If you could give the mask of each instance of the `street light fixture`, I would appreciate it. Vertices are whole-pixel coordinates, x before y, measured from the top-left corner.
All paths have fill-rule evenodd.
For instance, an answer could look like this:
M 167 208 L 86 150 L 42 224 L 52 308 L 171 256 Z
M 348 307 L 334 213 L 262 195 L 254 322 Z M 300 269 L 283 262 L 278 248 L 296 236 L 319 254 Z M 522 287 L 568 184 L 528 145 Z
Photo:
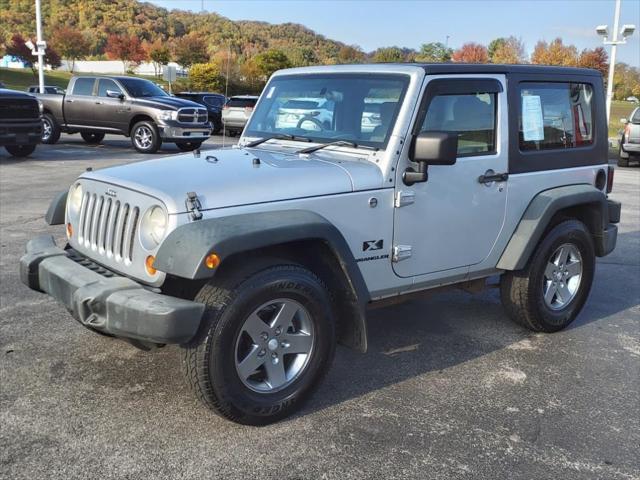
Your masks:
M 606 108 L 607 122 L 610 117 L 611 105 L 613 94 L 614 71 L 615 65 L 617 45 L 626 44 L 626 39 L 632 35 L 635 31 L 635 25 L 625 23 L 619 31 L 619 26 L 620 8 L 621 0 L 616 0 L 615 8 L 613 32 L 613 38 L 609 40 L 608 25 L 600 25 L 596 27 L 597 34 L 603 37 L 603 45 L 611 45 L 611 49 L 607 87 Z M 618 40 L 618 33 L 622 38 Z

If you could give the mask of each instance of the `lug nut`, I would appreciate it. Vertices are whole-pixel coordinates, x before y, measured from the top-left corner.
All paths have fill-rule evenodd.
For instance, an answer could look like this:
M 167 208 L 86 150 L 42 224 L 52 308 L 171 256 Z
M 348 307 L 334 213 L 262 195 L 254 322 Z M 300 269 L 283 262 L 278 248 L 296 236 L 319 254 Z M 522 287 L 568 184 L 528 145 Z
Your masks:
M 258 356 L 261 357 L 265 355 L 266 353 L 265 349 L 261 349 L 258 353 Z
M 280 335 L 282 331 L 281 327 L 277 327 L 275 331 L 276 336 L 277 335 Z
M 261 335 L 261 338 L 266 341 L 268 338 L 268 334 L 265 332 L 264 331 Z

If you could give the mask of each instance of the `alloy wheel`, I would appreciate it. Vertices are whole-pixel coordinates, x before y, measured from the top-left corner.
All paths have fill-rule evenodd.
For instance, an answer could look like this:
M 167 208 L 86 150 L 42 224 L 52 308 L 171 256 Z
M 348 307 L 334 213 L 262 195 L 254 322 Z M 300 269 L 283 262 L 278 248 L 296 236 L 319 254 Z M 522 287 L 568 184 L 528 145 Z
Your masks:
M 580 286 L 583 271 L 582 262 L 582 257 L 578 248 L 572 244 L 563 244 L 552 254 L 545 268 L 543 283 L 543 294 L 546 305 L 553 310 L 561 310 L 571 302 L 576 296 Z
M 141 149 L 145 150 L 150 148 L 153 142 L 153 133 L 149 127 L 142 125 L 137 128 L 134 133 L 134 140 L 137 146 Z

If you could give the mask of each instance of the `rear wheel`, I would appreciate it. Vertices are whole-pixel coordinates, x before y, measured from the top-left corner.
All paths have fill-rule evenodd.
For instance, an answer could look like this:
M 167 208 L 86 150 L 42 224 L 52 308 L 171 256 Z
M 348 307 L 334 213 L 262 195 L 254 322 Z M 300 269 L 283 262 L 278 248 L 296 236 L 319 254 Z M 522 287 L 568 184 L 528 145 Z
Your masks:
M 523 270 L 504 273 L 501 280 L 501 300 L 509 316 L 517 323 L 536 332 L 553 332 L 561 330 L 570 324 L 580 312 L 589 294 L 595 271 L 595 252 L 591 235 L 584 224 L 576 220 L 567 220 L 557 225 L 548 232 Z
M 101 132 L 81 132 L 81 136 L 86 143 L 91 144 L 98 144 L 104 139 L 105 135 L 105 133 Z
M 182 151 L 192 151 L 197 149 L 201 147 L 202 142 L 176 142 L 176 146 Z
M 42 118 L 43 126 L 43 131 L 42 135 L 41 140 L 43 144 L 54 144 L 59 140 L 61 133 L 60 128 L 55 118 L 49 113 L 45 113 Z
M 205 285 L 196 297 L 196 301 L 206 304 L 202 333 L 196 341 L 185 349 L 183 365 L 187 381 L 201 401 L 218 414 L 239 423 L 253 425 L 263 425 L 279 420 L 295 411 L 316 387 L 330 366 L 335 350 L 334 320 L 326 287 L 312 272 L 298 265 L 286 264 L 273 264 L 251 274 Z
M 8 145 L 4 147 L 12 156 L 21 158 L 29 155 L 35 151 L 37 145 Z
M 135 124 L 130 132 L 132 144 L 137 151 L 143 153 L 155 153 L 159 148 L 161 144 L 160 136 L 154 123 L 150 121 L 142 121 Z

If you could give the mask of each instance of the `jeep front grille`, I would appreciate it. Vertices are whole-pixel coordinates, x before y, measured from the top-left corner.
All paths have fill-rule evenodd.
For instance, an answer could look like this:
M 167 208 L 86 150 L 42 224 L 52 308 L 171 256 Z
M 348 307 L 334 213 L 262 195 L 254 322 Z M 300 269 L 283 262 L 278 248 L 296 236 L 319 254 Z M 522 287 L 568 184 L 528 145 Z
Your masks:
M 182 123 L 206 123 L 208 119 L 207 109 L 201 108 L 181 108 L 178 112 L 178 121 Z
M 84 193 L 80 212 L 78 230 L 78 242 L 84 247 L 116 261 L 128 263 L 133 261 L 134 242 L 140 211 L 139 207 L 124 203 L 116 199 L 88 191 Z

